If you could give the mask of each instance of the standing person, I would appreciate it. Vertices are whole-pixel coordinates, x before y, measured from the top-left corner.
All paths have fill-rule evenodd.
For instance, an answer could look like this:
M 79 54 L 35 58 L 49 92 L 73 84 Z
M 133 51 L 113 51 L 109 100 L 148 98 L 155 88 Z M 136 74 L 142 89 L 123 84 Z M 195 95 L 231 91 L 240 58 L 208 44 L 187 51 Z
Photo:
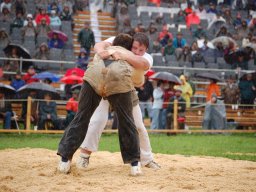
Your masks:
M 151 129 L 159 129 L 160 115 L 161 110 L 162 110 L 163 103 L 164 89 L 163 91 L 164 86 L 164 82 L 160 80 L 160 81 L 157 82 L 157 87 L 154 89 L 153 93 L 153 97 L 154 101 L 153 100 L 152 114 L 152 118 Z
M 243 108 L 252 108 L 254 103 L 256 90 L 256 86 L 254 84 L 252 80 L 252 74 L 247 74 L 245 78 L 246 79 L 241 80 L 238 85 L 240 90 L 241 104 L 246 105 L 252 105 L 250 106 L 243 106 Z
M 131 163 L 131 174 L 135 176 L 141 174 L 140 166 L 139 166 L 138 161 L 140 161 L 140 154 L 138 138 L 138 134 L 132 116 L 132 97 L 131 99 L 133 85 L 132 78 L 132 74 L 133 68 L 126 61 L 133 60 L 137 57 L 124 48 L 131 49 L 133 39 L 129 35 L 119 34 L 114 40 L 113 45 L 115 46 L 121 45 L 126 48 L 118 47 L 109 47 L 107 51 L 109 51 L 108 54 L 112 54 L 113 58 L 122 60 L 112 62 L 109 64 L 104 61 L 96 54 L 92 65 L 87 69 L 87 73 L 85 73 L 84 80 L 80 94 L 78 111 L 74 119 L 66 129 L 60 142 L 57 154 L 61 156 L 61 160 L 58 167 L 59 171 L 65 173 L 69 172 L 72 158 L 76 150 L 81 144 L 86 134 L 91 117 L 99 104 L 102 97 L 103 96 L 110 102 L 118 117 L 119 125 L 119 133 L 121 153 L 124 163 Z M 145 62 L 143 63 L 132 64 L 138 70 L 146 70 L 150 67 Z M 106 69 L 105 65 L 109 66 Z M 80 97 L 84 95 L 87 97 Z
M 191 96 L 192 98 L 193 91 L 190 84 L 189 83 L 188 84 L 184 75 L 182 75 L 181 74 L 180 79 L 182 83 L 183 84 L 177 87 L 180 87 L 182 90 L 182 94 L 181 96 L 185 99 L 186 103 L 186 108 L 190 108 L 191 105 L 190 100 Z
M 239 97 L 240 93 L 239 88 L 236 82 L 235 81 L 235 77 L 231 75 L 230 75 L 227 80 L 227 83 L 222 90 L 222 95 L 224 99 L 224 103 L 227 104 L 234 105 L 238 104 Z M 232 106 L 227 106 L 230 107 Z
M 217 81 L 213 79 L 210 79 L 210 83 L 207 88 L 206 91 L 207 94 L 206 101 L 210 101 L 212 97 L 212 93 L 213 95 L 214 93 L 218 96 L 222 95 L 221 94 L 220 88 L 217 84 Z
M 78 41 L 80 44 L 81 48 L 84 48 L 86 51 L 88 56 L 89 54 L 90 56 L 90 50 L 92 46 L 93 48 L 95 44 L 95 40 L 94 33 L 89 27 L 89 23 L 87 22 L 84 23 L 84 28 L 79 32 L 78 37 Z
M 108 121 L 109 103 L 108 101 L 102 99 L 99 105 L 90 120 L 88 131 L 84 140 L 81 146 L 81 153 L 77 163 L 77 168 L 86 168 L 89 164 L 90 154 L 98 149 L 99 141 L 101 135 Z M 149 137 L 146 129 L 144 125 L 141 110 L 138 101 L 138 97 L 133 90 L 133 116 L 135 123 L 137 129 L 139 133 L 139 137 L 141 153 L 141 164 L 146 167 L 154 169 L 159 169 L 160 167 L 154 160 L 153 155 L 151 149 Z M 129 63 L 136 65 L 148 65 L 151 67 L 153 64 L 153 59 L 146 51 L 149 45 L 149 41 L 147 36 L 143 33 L 136 33 L 133 37 L 134 40 L 131 51 L 135 54 L 134 57 L 129 58 Z M 94 51 L 100 55 L 104 56 L 105 50 L 108 46 L 112 45 L 114 37 L 112 37 L 102 42 L 96 43 Z
M 11 118 L 13 115 L 13 113 L 11 107 L 11 103 L 7 101 L 5 101 L 5 95 L 2 93 L 0 93 L 0 118 L 3 118 L 4 120 L 4 129 L 10 129 L 11 127 Z
M 147 110 L 148 117 L 151 118 L 152 118 L 152 110 L 153 92 L 153 86 L 151 82 L 150 82 L 148 77 L 146 73 L 145 78 L 145 82 L 142 87 L 135 89 L 137 90 L 140 103 L 140 105 L 139 103 L 141 109 L 142 115 L 143 120 L 145 117 L 145 110 Z

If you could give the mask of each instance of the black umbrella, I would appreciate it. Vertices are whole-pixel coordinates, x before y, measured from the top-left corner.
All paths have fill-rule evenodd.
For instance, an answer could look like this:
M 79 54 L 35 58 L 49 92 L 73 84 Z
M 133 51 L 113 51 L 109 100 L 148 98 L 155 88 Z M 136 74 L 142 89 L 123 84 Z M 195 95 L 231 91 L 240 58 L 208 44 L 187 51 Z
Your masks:
M 214 80 L 219 81 L 221 81 L 221 78 L 215 74 L 206 72 L 202 72 L 204 73 L 200 73 L 196 75 L 196 77 L 200 77 L 201 78 Z
M 6 95 L 13 94 L 17 93 L 16 92 L 16 90 L 12 87 L 8 85 L 1 83 L 0 84 L 0 93 L 2 93 Z
M 81 82 L 80 84 L 76 84 L 71 87 L 71 90 L 79 89 L 80 91 L 82 84 Z
M 26 48 L 19 44 L 11 43 L 7 45 L 3 50 L 4 52 L 7 56 L 11 54 L 13 48 L 16 48 L 17 50 L 17 54 L 18 56 L 23 58 L 26 59 L 31 59 L 31 56 L 29 52 Z M 27 70 L 29 66 L 33 64 L 32 62 L 28 61 L 24 61 L 23 64 L 24 64 L 22 68 L 23 70 Z
M 155 80 L 160 80 L 172 82 L 178 85 L 181 85 L 182 83 L 180 79 L 175 75 L 171 73 L 167 72 L 158 72 L 154 74 L 149 77 L 150 79 Z
M 60 97 L 60 96 L 55 88 L 47 84 L 38 82 L 34 82 L 36 83 L 32 83 L 25 85 L 19 89 L 18 89 L 17 93 L 18 92 L 22 94 L 25 94 L 31 91 L 36 91 L 38 95 L 39 98 L 42 98 L 45 93 L 50 93 L 53 99 L 59 99 Z
M 225 61 L 229 64 L 238 63 L 236 62 L 241 62 L 245 61 L 246 62 L 250 60 L 251 58 L 251 53 L 248 49 L 244 48 L 243 49 L 239 49 L 235 51 L 232 51 L 227 54 L 224 55 L 224 57 Z M 240 58 L 242 59 L 239 59 Z

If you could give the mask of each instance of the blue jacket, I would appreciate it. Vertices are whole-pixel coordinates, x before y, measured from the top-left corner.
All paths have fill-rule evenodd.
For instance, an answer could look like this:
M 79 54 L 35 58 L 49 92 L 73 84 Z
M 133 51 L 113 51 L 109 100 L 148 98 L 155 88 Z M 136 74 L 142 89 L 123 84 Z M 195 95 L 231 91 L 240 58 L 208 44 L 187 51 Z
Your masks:
M 57 48 L 62 49 L 64 46 L 64 42 L 62 40 L 58 39 L 51 39 L 48 44 L 48 47 L 51 48 Z M 56 42 L 56 46 L 55 44 Z
M 25 85 L 25 81 L 21 79 L 19 80 L 15 79 L 11 82 L 11 86 L 17 90 L 23 86 Z
M 173 46 L 176 48 L 180 47 L 178 46 L 178 42 L 177 38 L 174 38 L 173 41 Z M 182 48 L 186 45 L 186 41 L 183 37 L 181 40 L 181 48 Z

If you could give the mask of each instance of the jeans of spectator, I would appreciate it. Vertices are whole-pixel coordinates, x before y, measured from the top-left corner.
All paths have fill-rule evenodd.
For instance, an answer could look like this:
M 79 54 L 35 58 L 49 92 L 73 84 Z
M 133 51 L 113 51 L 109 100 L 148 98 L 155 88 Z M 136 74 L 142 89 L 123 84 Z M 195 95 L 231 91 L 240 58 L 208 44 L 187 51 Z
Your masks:
M 8 111 L 6 113 L 5 111 L 4 122 L 4 129 L 10 129 L 11 127 L 11 122 L 12 112 Z
M 157 108 L 153 108 L 155 109 L 152 109 L 152 116 L 151 129 L 159 129 L 159 125 L 160 115 L 161 109 Z
M 132 95 L 132 91 L 129 91 L 131 92 L 125 93 L 116 94 L 109 96 L 107 98 L 110 104 L 113 108 L 116 114 L 118 123 L 118 130 L 120 147 L 123 160 L 124 163 L 131 163 L 135 161 L 140 161 L 140 148 L 139 141 L 138 132 L 135 125 L 133 115 Z
M 167 117 L 167 109 L 162 109 L 160 112 L 160 113 L 159 128 L 162 129 L 166 129 Z
M 149 117 L 150 118 L 152 118 L 152 102 L 151 101 L 148 101 L 144 102 L 140 102 L 140 104 L 139 104 L 141 109 L 143 120 L 145 117 L 145 111 L 146 109 Z
M 101 100 L 101 96 L 98 95 L 90 85 L 88 82 L 84 82 L 81 89 L 79 101 L 78 106 L 78 110 L 73 120 L 65 130 L 64 134 L 60 142 L 57 154 L 68 159 L 72 159 L 74 152 L 79 148 L 83 141 L 87 132 L 89 123 L 92 116 L 95 110 L 98 106 Z M 131 93 L 116 94 L 108 97 L 108 99 L 117 114 L 119 123 L 119 130 L 120 146 L 123 159 L 124 163 L 128 163 L 140 160 L 140 153 L 138 139 L 138 133 L 135 126 L 134 121 L 132 117 L 132 108 Z M 83 96 L 86 95 L 86 97 Z

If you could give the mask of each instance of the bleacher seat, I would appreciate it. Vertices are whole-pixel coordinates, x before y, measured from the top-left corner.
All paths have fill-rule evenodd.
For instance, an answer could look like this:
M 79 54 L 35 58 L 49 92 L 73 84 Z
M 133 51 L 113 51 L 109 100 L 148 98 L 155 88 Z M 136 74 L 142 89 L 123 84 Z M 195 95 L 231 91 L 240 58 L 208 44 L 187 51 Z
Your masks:
M 63 60 L 62 55 L 63 57 L 62 53 L 63 55 L 63 50 L 62 49 L 52 48 L 50 50 L 50 57 L 49 55 L 50 60 L 59 60 L 57 61 L 62 60 Z
M 34 41 L 24 41 L 23 46 L 29 51 L 31 55 L 35 55 L 34 54 L 36 50 L 36 46 Z
M 18 28 L 16 27 L 12 29 L 11 39 L 14 40 L 22 40 L 22 33 L 21 28 Z
M 219 67 L 217 63 L 207 63 L 206 67 L 207 65 L 207 68 L 214 69 L 218 69 L 218 67 Z
M 213 57 L 208 56 L 204 57 L 205 62 L 208 63 L 215 63 L 216 61 L 217 60 Z
M 161 55 L 153 55 L 153 66 L 164 66 L 165 65 L 163 61 L 163 59 Z
M 48 38 L 44 36 L 38 36 L 36 40 L 37 44 L 36 42 L 37 46 L 38 48 L 42 43 L 46 43 L 47 45 L 48 39 Z
M 10 24 L 11 23 L 7 22 L 0 21 L 0 25 L 1 27 L 0 28 L 4 28 L 7 33 L 9 34 L 10 28 Z
M 63 51 L 64 59 L 67 61 L 75 61 L 75 58 L 73 50 L 69 49 L 67 49 Z
M 203 62 L 194 62 L 193 67 L 196 68 L 205 68 L 205 63 Z

